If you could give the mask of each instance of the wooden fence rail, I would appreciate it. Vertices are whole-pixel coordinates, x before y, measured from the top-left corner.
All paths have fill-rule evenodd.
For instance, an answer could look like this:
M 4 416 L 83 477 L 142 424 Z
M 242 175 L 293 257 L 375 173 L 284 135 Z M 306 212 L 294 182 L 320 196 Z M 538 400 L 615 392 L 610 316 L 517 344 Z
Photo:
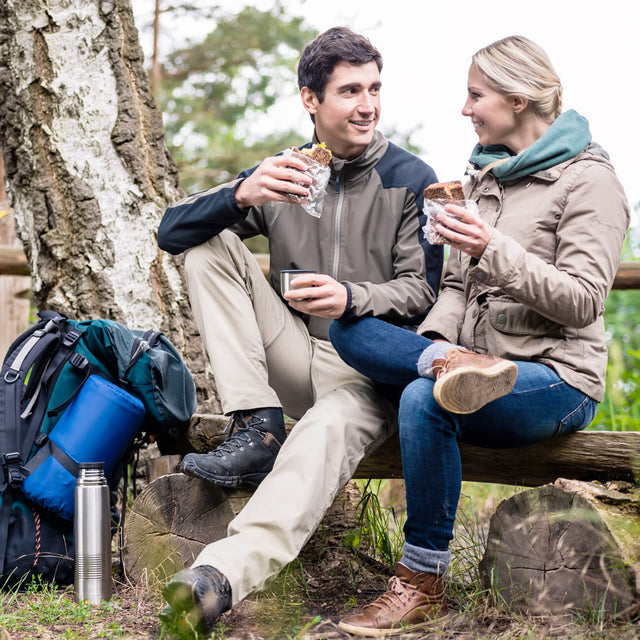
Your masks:
M 23 250 L 18 247 L 4 245 L 0 245 L 0 275 L 21 276 L 30 276 L 30 268 Z
M 28 263 L 24 252 L 18 248 L 4 245 L 0 245 L 0 275 L 30 275 Z M 640 261 L 638 262 L 625 262 L 621 263 L 614 281 L 613 288 L 618 290 L 635 289 L 640 289 Z M 265 254 L 257 254 L 256 257 L 263 271 L 268 272 L 269 257 Z

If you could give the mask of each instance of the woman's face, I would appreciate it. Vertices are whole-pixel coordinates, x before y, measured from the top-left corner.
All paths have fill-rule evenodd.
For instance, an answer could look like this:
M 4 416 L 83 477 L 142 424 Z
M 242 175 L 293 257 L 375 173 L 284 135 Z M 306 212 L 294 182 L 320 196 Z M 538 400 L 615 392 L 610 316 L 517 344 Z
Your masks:
M 519 123 L 514 106 L 513 96 L 506 96 L 499 93 L 488 85 L 474 63 L 472 63 L 469 70 L 468 81 L 468 96 L 461 114 L 470 117 L 478 137 L 479 141 L 482 146 L 502 144 L 517 152 L 518 127 Z

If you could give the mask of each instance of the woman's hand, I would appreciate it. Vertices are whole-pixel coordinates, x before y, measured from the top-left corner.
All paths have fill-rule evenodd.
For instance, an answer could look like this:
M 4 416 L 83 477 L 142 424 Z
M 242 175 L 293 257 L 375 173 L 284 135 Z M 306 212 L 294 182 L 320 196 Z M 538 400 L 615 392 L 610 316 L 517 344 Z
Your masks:
M 326 274 L 312 273 L 299 275 L 291 281 L 292 288 L 283 296 L 289 303 L 291 307 L 302 313 L 332 319 L 340 318 L 345 311 L 348 298 L 346 287 L 342 284 Z
M 464 207 L 447 203 L 444 210 L 459 217 L 460 220 L 438 213 L 435 230 L 443 236 L 453 248 L 457 249 L 475 258 L 480 258 L 484 252 L 490 240 L 492 231 L 491 227 L 477 215 L 471 213 Z

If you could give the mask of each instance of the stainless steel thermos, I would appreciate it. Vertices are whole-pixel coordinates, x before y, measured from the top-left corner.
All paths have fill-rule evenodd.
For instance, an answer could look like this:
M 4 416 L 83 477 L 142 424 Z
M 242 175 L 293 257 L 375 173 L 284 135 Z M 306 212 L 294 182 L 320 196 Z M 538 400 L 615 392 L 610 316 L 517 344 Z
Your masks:
M 74 532 L 76 550 L 75 573 L 75 593 L 78 601 L 85 600 L 92 604 L 97 604 L 111 598 L 112 592 L 111 562 L 110 505 L 109 490 L 104 473 L 104 462 L 80 463 L 75 493 Z

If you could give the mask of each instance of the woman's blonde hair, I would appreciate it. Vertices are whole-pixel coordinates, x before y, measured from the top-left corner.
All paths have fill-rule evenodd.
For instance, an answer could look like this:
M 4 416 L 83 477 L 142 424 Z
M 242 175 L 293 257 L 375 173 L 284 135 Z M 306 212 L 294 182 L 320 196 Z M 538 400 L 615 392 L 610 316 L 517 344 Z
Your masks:
M 499 40 L 479 50 L 473 55 L 472 60 L 489 85 L 503 95 L 519 95 L 527 98 L 538 115 L 547 122 L 552 122 L 562 112 L 562 84 L 545 51 L 538 45 L 525 37 L 516 35 Z

